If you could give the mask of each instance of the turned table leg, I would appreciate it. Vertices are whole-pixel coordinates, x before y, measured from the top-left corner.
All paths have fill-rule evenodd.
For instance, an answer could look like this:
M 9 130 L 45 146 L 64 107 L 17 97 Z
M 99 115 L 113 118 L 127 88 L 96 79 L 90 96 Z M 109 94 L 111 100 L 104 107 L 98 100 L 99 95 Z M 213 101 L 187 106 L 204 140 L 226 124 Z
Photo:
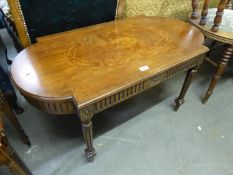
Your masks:
M 192 80 L 198 69 L 198 66 L 195 67 L 190 69 L 189 69 L 186 75 L 186 77 L 182 88 L 180 94 L 178 98 L 176 98 L 175 103 L 175 105 L 174 110 L 177 111 L 178 111 L 179 107 L 186 101 L 184 99 L 185 95 L 187 92 L 191 84 Z
M 218 80 L 221 78 L 223 73 L 226 68 L 229 61 L 232 55 L 233 51 L 233 45 L 227 45 L 227 46 L 221 59 L 219 64 L 218 64 L 217 68 L 210 85 L 202 101 L 204 105 L 208 100 L 210 96 L 211 96 L 216 85 Z
M 93 144 L 93 130 L 92 121 L 93 115 L 93 111 L 90 107 L 90 109 L 81 110 L 80 113 L 80 117 L 82 128 L 84 139 L 86 146 L 85 152 L 87 159 L 89 162 L 93 162 L 96 155 L 96 153 Z
M 0 108 L 1 112 L 3 112 L 10 121 L 15 128 L 18 132 L 24 143 L 28 145 L 29 147 L 31 144 L 29 140 L 28 137 L 25 133 L 22 127 L 16 117 L 8 103 L 5 98 L 1 92 L 0 93 L 1 94 L 0 101 Z

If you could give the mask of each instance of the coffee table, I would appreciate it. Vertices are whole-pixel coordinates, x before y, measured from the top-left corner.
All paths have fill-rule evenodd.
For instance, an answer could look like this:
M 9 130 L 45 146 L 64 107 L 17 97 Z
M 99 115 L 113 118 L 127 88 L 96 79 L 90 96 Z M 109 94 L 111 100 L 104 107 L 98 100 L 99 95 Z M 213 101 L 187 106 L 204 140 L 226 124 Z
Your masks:
M 11 68 L 12 78 L 17 88 L 29 103 L 43 111 L 53 114 L 68 114 L 77 113 L 80 119 L 82 127 L 84 139 L 86 144 L 86 155 L 89 161 L 93 161 L 96 152 L 93 146 L 92 119 L 95 114 L 124 101 L 142 92 L 183 71 L 188 70 L 188 72 L 183 87 L 179 96 L 176 100 L 176 111 L 184 101 L 184 97 L 191 82 L 192 78 L 202 61 L 204 56 L 208 49 L 202 45 L 204 39 L 202 34 L 194 27 L 189 24 L 178 20 L 160 17 L 151 17 L 139 16 L 122 20 L 110 22 L 75 30 L 48 36 L 37 39 L 37 43 L 27 48 L 17 55 Z

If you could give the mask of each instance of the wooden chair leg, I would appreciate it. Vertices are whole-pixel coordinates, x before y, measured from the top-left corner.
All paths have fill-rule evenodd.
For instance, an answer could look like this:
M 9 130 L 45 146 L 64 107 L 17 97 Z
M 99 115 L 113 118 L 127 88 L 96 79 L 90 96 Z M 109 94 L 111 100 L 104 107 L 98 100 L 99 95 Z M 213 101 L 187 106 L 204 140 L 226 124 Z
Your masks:
M 3 94 L 0 98 L 0 109 L 6 116 L 10 121 L 18 132 L 24 143 L 28 145 L 29 146 L 31 145 L 27 135 L 25 133 L 22 127 L 16 117 L 8 103 L 3 96 Z
M 32 174 L 25 164 L 23 162 L 16 152 L 8 145 L 5 152 L 7 155 L 9 159 L 9 161 L 10 162 L 6 163 L 6 165 L 13 174 L 20 175 L 32 175 Z
M 0 110 L 0 165 L 3 164 L 7 166 L 13 174 L 18 175 L 33 175 L 17 154 L 11 146 L 10 146 L 7 138 L 4 131 L 3 120 L 2 121 L 3 116 L 3 114 Z
M 201 14 L 201 19 L 199 23 L 201 25 L 205 25 L 206 23 L 206 18 L 208 13 L 209 1 L 211 0 L 205 0 L 204 3 L 204 4 Z
M 228 63 L 232 55 L 233 51 L 233 45 L 227 45 L 227 46 L 221 59 L 219 64 L 218 64 L 217 68 L 210 85 L 202 101 L 204 105 L 205 104 L 206 104 L 210 96 L 211 96 L 216 85 L 218 80 L 221 78 L 224 71 L 227 66 Z
M 198 0 L 192 0 L 192 10 L 191 19 L 197 19 L 198 17 Z
M 225 9 L 227 2 L 227 0 L 220 0 L 220 2 L 218 6 L 218 7 L 214 21 L 214 25 L 212 26 L 211 31 L 216 32 L 218 31 L 220 23 L 221 23 L 224 9 Z
M 175 101 L 175 105 L 176 104 L 174 108 L 175 111 L 178 111 L 179 107 L 186 101 L 184 99 L 185 95 L 187 92 L 191 84 L 192 80 L 194 76 L 197 73 L 198 67 L 197 65 L 196 67 L 189 69 L 186 76 L 184 83 L 179 96 Z

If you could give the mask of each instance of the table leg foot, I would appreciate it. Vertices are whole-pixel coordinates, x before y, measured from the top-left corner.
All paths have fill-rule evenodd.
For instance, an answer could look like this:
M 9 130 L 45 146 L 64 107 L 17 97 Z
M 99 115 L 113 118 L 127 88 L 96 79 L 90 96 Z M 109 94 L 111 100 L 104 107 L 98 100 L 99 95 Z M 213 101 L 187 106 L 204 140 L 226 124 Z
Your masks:
M 86 149 L 85 150 L 86 157 L 88 161 L 89 162 L 93 162 L 94 160 L 95 155 L 96 157 L 96 152 L 94 148 L 92 149 L 94 150 L 90 151 Z
M 184 104 L 185 100 L 184 99 L 180 99 L 178 98 L 175 100 L 175 104 L 174 111 L 178 111 L 179 107 L 183 104 Z
M 89 162 L 93 162 L 94 160 L 94 158 L 96 154 L 95 150 L 93 146 L 93 136 L 92 121 L 87 122 L 89 123 L 84 123 L 82 124 L 82 128 L 84 139 L 86 146 L 85 152 L 87 159 Z
M 29 147 L 31 147 L 31 143 L 27 135 L 25 135 L 23 139 L 23 143 L 27 145 Z
M 202 98 L 202 103 L 205 104 L 206 104 L 209 98 L 212 94 L 210 91 L 207 91 L 203 99 Z
M 96 152 L 93 145 L 93 130 L 92 119 L 94 114 L 94 110 L 93 110 L 92 106 L 91 106 L 84 109 L 83 109 L 79 112 L 79 116 L 81 121 L 82 128 L 84 140 L 86 145 L 85 154 L 87 158 L 88 162 L 93 162 L 94 160 L 95 155 L 96 157 Z

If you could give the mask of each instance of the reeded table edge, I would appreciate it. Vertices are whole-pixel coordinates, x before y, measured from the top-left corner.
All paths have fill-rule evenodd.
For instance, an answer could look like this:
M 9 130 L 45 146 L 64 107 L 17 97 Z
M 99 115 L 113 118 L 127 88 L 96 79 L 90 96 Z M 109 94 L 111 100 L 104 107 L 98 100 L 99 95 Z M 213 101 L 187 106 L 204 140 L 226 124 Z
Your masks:
M 162 71 L 155 73 L 157 74 L 152 74 L 131 84 L 126 85 L 115 90 L 107 93 L 101 96 L 86 102 L 82 104 L 79 104 L 75 97 L 75 91 L 72 96 L 60 97 L 43 97 L 35 95 L 25 91 L 20 87 L 16 84 L 13 78 L 12 79 L 16 87 L 29 103 L 35 107 L 47 113 L 61 115 L 72 114 L 76 113 L 80 110 L 87 108 L 93 108 L 95 114 L 101 111 L 113 106 L 134 96 L 154 86 L 167 79 L 172 77 L 178 73 L 184 71 L 193 67 L 203 60 L 204 54 L 208 51 L 208 47 L 202 46 L 198 52 L 192 56 L 176 64 L 169 67 Z

